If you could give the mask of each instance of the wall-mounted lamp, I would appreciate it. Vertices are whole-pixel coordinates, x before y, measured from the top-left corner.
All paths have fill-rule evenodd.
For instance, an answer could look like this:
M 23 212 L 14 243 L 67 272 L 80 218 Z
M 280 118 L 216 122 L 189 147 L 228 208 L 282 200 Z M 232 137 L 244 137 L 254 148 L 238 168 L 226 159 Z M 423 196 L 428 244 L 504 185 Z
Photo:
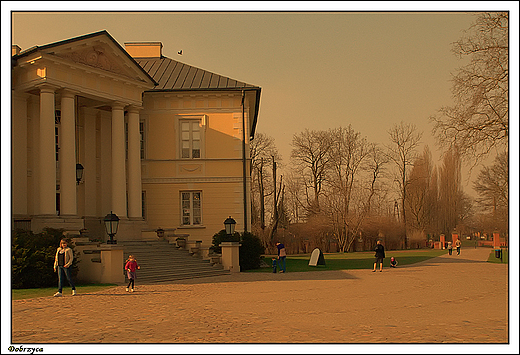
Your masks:
M 82 180 L 83 173 L 84 167 L 79 163 L 77 163 L 76 166 L 76 177 L 77 185 L 79 185 L 81 180 Z

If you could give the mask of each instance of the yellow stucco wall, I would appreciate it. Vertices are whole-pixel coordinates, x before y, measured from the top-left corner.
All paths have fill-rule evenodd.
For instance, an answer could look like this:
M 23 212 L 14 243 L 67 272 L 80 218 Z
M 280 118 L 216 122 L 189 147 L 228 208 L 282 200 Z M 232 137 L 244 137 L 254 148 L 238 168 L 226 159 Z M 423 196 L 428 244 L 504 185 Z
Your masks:
M 244 230 L 242 162 L 242 120 L 240 93 L 221 95 L 205 95 L 151 94 L 146 93 L 144 100 L 144 108 L 140 115 L 146 126 L 146 158 L 142 163 L 143 190 L 146 196 L 146 221 L 151 228 L 176 228 L 176 233 L 190 235 L 189 239 L 202 240 L 204 246 L 209 246 L 213 235 L 223 229 L 223 221 L 230 215 L 237 221 L 237 231 Z M 198 159 L 180 159 L 179 121 L 183 119 L 199 119 L 205 124 L 200 127 L 203 138 L 202 157 Z M 181 226 L 181 191 L 202 191 L 202 225 L 185 227 Z

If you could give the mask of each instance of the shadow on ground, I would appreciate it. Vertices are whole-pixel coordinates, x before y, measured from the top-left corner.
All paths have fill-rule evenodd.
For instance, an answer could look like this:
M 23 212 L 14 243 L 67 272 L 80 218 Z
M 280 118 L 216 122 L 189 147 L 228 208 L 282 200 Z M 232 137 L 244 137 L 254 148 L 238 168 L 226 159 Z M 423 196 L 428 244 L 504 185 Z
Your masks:
M 352 279 L 356 279 L 358 278 L 348 273 L 348 270 L 332 270 L 330 271 L 316 271 L 302 272 L 272 273 L 248 273 L 246 272 L 212 277 L 192 279 L 174 281 L 170 284 L 191 284 L 214 283 L 237 282 L 277 281 L 299 281 L 303 280 L 316 281 L 333 280 Z
M 451 255 L 453 256 L 448 256 L 438 257 L 430 259 L 420 262 L 414 264 L 404 265 L 401 267 L 411 268 L 418 267 L 433 266 L 441 264 L 480 264 L 487 263 L 487 261 L 482 261 L 471 259 L 464 258 L 461 254 L 461 256 Z

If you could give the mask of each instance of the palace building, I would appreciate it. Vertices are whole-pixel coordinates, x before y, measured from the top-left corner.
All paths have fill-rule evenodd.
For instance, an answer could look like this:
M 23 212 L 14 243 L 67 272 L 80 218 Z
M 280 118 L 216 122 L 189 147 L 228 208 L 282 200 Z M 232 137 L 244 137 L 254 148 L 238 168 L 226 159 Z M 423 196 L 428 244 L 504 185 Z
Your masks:
M 23 50 L 13 44 L 12 56 L 12 227 L 40 232 L 44 227 L 60 228 L 73 235 L 86 230 L 91 237 L 107 240 L 102 219 L 109 213 L 115 213 L 120 219 L 117 240 L 144 240 L 158 227 L 176 234 L 185 234 L 209 247 L 213 235 L 223 229 L 223 221 L 231 215 L 236 221 L 237 231 L 250 231 L 250 171 L 249 142 L 254 136 L 258 117 L 261 88 L 163 57 L 161 42 L 124 43 L 124 49 L 106 30 Z

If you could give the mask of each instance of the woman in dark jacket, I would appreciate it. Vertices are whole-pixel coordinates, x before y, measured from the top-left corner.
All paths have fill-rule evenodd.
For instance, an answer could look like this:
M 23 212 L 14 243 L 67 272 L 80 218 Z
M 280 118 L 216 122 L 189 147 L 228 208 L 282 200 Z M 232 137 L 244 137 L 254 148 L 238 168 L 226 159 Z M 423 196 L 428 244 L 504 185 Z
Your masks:
M 380 267 L 379 271 L 382 272 L 383 264 L 383 259 L 385 258 L 385 254 L 384 247 L 381 243 L 381 240 L 378 240 L 375 249 L 375 261 L 374 265 L 373 272 L 376 272 L 377 263 L 379 262 L 380 263 Z

